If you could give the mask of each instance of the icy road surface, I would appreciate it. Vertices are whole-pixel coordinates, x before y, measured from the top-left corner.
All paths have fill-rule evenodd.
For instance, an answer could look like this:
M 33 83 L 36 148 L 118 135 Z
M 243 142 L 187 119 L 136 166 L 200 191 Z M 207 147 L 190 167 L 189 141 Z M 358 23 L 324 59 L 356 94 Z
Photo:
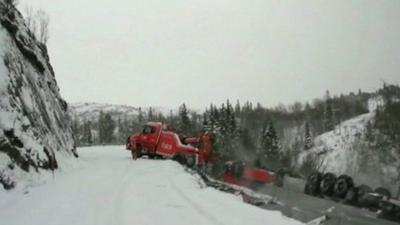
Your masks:
M 196 177 L 188 173 L 178 164 L 173 161 L 140 159 L 136 161 L 132 161 L 129 153 L 121 145 L 111 147 L 95 147 L 79 149 L 80 159 L 84 163 L 79 168 L 56 174 L 54 179 L 40 186 L 30 189 L 27 195 L 16 191 L 9 193 L 0 193 L 0 224 L 9 225 L 73 225 L 77 224 L 86 225 L 181 225 L 243 225 L 247 224 L 256 225 L 298 225 L 303 223 L 284 217 L 280 212 L 265 210 L 243 203 L 240 197 L 222 192 L 203 186 L 201 181 Z

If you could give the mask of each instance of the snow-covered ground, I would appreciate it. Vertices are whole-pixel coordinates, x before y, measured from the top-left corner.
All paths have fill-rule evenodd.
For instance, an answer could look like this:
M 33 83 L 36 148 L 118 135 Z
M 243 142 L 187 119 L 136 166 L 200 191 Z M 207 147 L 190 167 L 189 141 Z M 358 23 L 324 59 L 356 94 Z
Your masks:
M 257 224 L 268 225 L 296 225 L 301 223 L 283 216 L 280 212 L 263 210 L 254 206 L 243 203 L 240 197 L 222 192 L 206 187 L 199 178 L 186 172 L 183 167 L 172 161 L 140 159 L 136 161 L 132 161 L 128 152 L 124 150 L 123 146 L 112 146 L 110 147 L 95 147 L 79 149 L 81 162 L 78 168 L 56 173 L 53 179 L 48 180 L 46 184 L 31 189 L 25 194 L 18 191 L 6 192 L 0 190 L 0 223 L 10 225 L 60 225 L 64 224 L 68 225 L 79 224 L 86 225 L 93 224 L 97 225 L 124 224 L 153 225 L 166 224 L 176 225 L 180 224 L 231 225 Z

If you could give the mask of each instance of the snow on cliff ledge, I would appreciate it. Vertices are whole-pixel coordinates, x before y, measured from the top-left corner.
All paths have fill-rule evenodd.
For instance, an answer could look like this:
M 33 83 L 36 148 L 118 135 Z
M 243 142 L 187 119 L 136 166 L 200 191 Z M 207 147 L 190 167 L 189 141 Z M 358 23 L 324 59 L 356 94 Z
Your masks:
M 46 46 L 37 42 L 32 36 L 25 25 L 21 14 L 12 6 L 7 5 L 4 0 L 0 0 L 0 184 L 7 189 L 12 188 L 21 181 L 25 181 L 30 177 L 44 171 L 57 169 L 62 162 L 61 158 L 70 158 L 74 152 L 74 144 L 66 102 L 61 98 L 52 67 L 49 62 Z

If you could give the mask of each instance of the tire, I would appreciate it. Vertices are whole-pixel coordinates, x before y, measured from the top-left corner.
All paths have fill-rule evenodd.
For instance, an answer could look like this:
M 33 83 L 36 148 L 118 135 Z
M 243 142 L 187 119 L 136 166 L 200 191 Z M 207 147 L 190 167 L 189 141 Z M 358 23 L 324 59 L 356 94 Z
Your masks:
M 142 149 L 140 145 L 137 145 L 135 149 L 131 150 L 132 159 L 134 160 L 141 157 L 142 155 Z M 135 155 L 136 153 L 136 157 Z
M 177 162 L 182 165 L 186 165 L 186 160 L 184 156 L 182 155 L 176 155 L 171 159 Z
M 348 190 L 344 199 L 344 203 L 352 205 L 357 205 L 358 203 L 358 187 L 353 187 Z
M 320 186 L 320 190 L 322 194 L 328 196 L 332 196 L 333 194 L 333 190 L 335 185 L 336 179 L 336 175 L 335 175 L 332 173 L 327 173 L 325 174 L 324 174 L 321 180 Z
M 306 182 L 305 193 L 306 194 L 316 196 L 320 194 L 320 184 L 322 177 L 322 173 L 318 172 L 312 172 L 308 177 Z
M 373 192 L 372 188 L 370 186 L 366 185 L 361 185 L 357 187 L 357 202 L 358 206 L 367 208 L 373 206 L 374 204 L 374 203 L 368 196 L 368 194 Z
M 367 194 L 373 192 L 372 188 L 367 185 L 361 185 L 357 187 L 358 189 L 358 190 L 357 194 L 359 198 L 361 198 L 365 196 Z
M 139 144 L 137 147 L 137 151 L 136 149 L 137 153 L 137 158 L 141 158 L 143 156 L 142 149 L 142 148 Z
M 346 195 L 349 189 L 354 187 L 354 184 L 352 178 L 346 175 L 342 175 L 337 178 L 337 179 L 334 186 L 334 190 L 333 191 L 335 196 L 341 198 L 345 198 Z
M 381 195 L 387 200 L 391 199 L 392 196 L 390 191 L 388 189 L 381 187 L 377 187 L 379 188 L 376 188 L 374 192 L 379 194 Z
M 185 159 L 186 163 L 186 164 L 189 168 L 193 168 L 196 163 L 195 157 L 192 155 L 186 155 Z

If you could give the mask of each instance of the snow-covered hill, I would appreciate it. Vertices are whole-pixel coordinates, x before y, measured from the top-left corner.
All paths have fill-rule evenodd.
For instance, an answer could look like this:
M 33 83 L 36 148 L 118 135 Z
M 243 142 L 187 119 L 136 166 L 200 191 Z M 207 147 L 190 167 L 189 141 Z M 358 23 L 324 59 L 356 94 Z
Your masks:
M 379 165 L 380 171 L 365 170 L 361 166 L 364 162 L 368 153 L 368 144 L 366 137 L 367 125 L 373 123 L 375 116 L 377 107 L 385 105 L 381 97 L 375 97 L 369 100 L 369 113 L 364 114 L 343 122 L 332 131 L 328 132 L 316 137 L 314 141 L 314 146 L 311 150 L 301 153 L 299 160 L 299 165 L 306 159 L 308 155 L 313 154 L 319 157 L 319 170 L 323 172 L 332 172 L 338 175 L 345 174 L 351 175 L 357 184 L 366 184 L 373 187 L 384 186 L 388 188 L 392 188 L 393 193 L 397 192 L 397 187 L 392 187 L 389 181 L 398 177 L 398 173 L 396 165 L 392 165 L 388 164 L 384 165 Z
M 49 61 L 46 46 L 37 42 L 26 27 L 21 14 L 12 6 L 4 0 L 0 0 L 0 132 L 0 183 L 7 189 L 17 185 L 17 181 L 25 182 L 29 178 L 45 170 L 55 170 L 63 163 L 63 158 L 71 158 L 74 152 L 74 142 L 72 136 L 70 116 L 67 112 L 67 104 L 60 95 L 53 69 Z
M 64 173 L 56 174 L 55 178 L 44 185 L 31 189 L 29 194 L 22 196 L 16 192 L 11 195 L 2 195 L 0 191 L 0 216 L 2 224 L 13 225 L 28 224 L 32 225 L 53 224 L 109 225 L 114 224 L 122 225 L 126 224 L 167 225 L 242 225 L 246 224 L 259 225 L 299 225 L 303 223 L 284 217 L 280 212 L 264 210 L 254 206 L 243 203 L 241 197 L 221 192 L 205 186 L 199 177 L 185 172 L 184 168 L 174 161 L 141 159 L 135 161 L 131 160 L 129 153 L 125 151 L 123 146 L 93 147 L 79 149 L 83 165 L 79 168 Z
M 110 113 L 114 119 L 121 118 L 125 118 L 125 117 L 129 119 L 138 117 L 139 111 L 139 107 L 125 105 L 110 104 L 98 103 L 70 103 L 70 111 L 71 115 L 77 118 L 80 122 L 87 121 L 97 121 L 101 112 L 106 113 Z M 162 113 L 165 117 L 169 115 L 171 110 L 172 110 L 172 113 L 176 114 L 178 110 L 177 109 L 170 109 L 163 107 L 141 107 L 140 108 L 143 114 L 143 116 L 147 116 L 150 109 L 151 109 L 155 117 L 158 113 Z

